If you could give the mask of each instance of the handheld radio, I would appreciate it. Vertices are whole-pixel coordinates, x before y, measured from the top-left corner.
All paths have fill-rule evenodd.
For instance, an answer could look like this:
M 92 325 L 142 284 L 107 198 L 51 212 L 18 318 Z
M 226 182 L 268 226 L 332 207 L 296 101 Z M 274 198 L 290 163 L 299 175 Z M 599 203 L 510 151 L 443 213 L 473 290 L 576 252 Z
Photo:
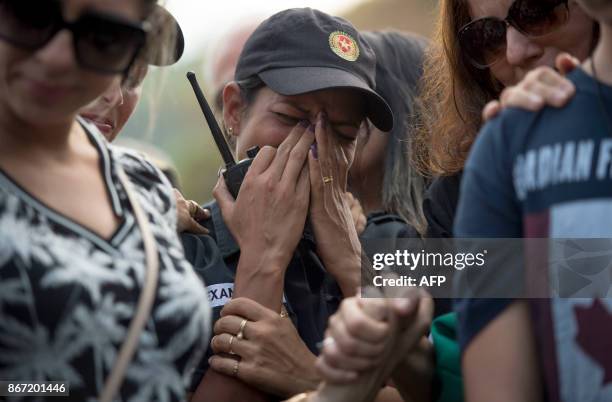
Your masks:
M 194 72 L 191 71 L 187 73 L 187 78 L 190 82 L 197 100 L 200 106 L 225 165 L 225 169 L 223 174 L 227 187 L 232 195 L 237 198 L 241 184 L 253 160 L 259 151 L 259 147 L 250 148 L 247 152 L 247 158 L 242 160 L 237 163 L 236 162 L 220 128 L 208 103 L 198 83 Z

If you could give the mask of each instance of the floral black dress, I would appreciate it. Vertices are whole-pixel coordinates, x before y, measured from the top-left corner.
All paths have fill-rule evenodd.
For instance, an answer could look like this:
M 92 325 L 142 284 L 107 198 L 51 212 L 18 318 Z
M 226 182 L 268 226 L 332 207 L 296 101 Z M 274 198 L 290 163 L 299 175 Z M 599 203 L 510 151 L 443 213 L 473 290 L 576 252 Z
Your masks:
M 81 121 L 93 145 L 99 152 L 102 172 L 115 213 L 122 222 L 110 240 L 102 238 L 36 199 L 0 169 L 0 380 L 33 381 L 69 381 L 71 397 L 60 400 L 91 401 L 96 399 L 115 360 L 134 312 L 142 286 L 146 267 L 142 236 L 124 189 L 118 180 L 116 168 L 120 163 L 132 183 L 157 243 L 160 265 L 159 282 L 153 309 L 117 399 L 125 402 L 183 401 L 192 369 L 205 351 L 210 331 L 210 311 L 204 285 L 185 258 L 176 230 L 177 212 L 172 188 L 160 171 L 136 153 L 109 145 L 94 127 Z M 37 400 L 30 396 L 21 400 Z

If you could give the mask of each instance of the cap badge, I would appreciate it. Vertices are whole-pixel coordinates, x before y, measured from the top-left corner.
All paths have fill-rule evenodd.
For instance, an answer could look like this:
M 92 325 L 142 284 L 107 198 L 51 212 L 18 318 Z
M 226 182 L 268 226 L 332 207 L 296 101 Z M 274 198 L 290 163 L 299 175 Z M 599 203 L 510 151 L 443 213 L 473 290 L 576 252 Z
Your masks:
M 344 32 L 340 31 L 335 31 L 330 34 L 329 39 L 329 44 L 332 51 L 341 58 L 351 62 L 357 60 L 360 53 L 359 48 L 356 41 L 348 34 Z

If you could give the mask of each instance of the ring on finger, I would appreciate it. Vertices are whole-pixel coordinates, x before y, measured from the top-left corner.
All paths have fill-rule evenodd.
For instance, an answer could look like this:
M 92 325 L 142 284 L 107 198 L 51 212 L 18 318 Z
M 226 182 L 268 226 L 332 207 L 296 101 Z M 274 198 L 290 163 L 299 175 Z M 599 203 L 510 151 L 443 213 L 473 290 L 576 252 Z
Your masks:
M 333 177 L 331 176 L 326 176 L 322 177 L 322 180 L 324 184 L 330 183 L 333 182 Z
M 199 206 L 194 200 L 190 201 L 191 206 L 190 207 L 190 215 L 194 216 L 197 213 Z
M 232 346 L 235 339 L 235 336 L 233 335 L 231 335 L 229 341 L 229 352 L 227 352 L 231 355 L 235 355 L 236 353 L 232 351 Z
M 232 376 L 234 377 L 238 377 L 239 369 L 239 362 L 237 359 L 234 364 L 233 370 L 232 372 Z
M 237 339 L 240 340 L 244 339 L 244 330 L 248 321 L 247 319 L 243 319 L 240 325 L 239 330 L 236 336 Z

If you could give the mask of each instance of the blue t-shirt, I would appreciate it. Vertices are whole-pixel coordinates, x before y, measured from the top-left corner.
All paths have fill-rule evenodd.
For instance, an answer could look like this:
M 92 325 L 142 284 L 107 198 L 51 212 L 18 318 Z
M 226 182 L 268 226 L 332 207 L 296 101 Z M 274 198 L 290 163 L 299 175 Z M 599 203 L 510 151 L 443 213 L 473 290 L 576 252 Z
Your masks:
M 509 109 L 484 127 L 473 148 L 465 169 L 454 230 L 456 237 L 475 238 L 612 238 L 612 128 L 607 124 L 604 107 L 612 120 L 612 87 L 601 84 L 579 69 L 569 76 L 577 88 L 577 93 L 564 109 L 547 108 L 537 113 Z M 535 336 L 539 346 L 546 392 L 548 400 L 571 401 L 612 401 L 612 299 L 542 299 L 530 301 Z M 459 317 L 459 336 L 463 351 L 475 336 L 513 301 L 473 299 L 457 301 L 456 307 Z M 604 279 L 588 275 L 580 279 L 588 286 Z M 609 268 L 600 272 L 609 285 L 612 272 Z

